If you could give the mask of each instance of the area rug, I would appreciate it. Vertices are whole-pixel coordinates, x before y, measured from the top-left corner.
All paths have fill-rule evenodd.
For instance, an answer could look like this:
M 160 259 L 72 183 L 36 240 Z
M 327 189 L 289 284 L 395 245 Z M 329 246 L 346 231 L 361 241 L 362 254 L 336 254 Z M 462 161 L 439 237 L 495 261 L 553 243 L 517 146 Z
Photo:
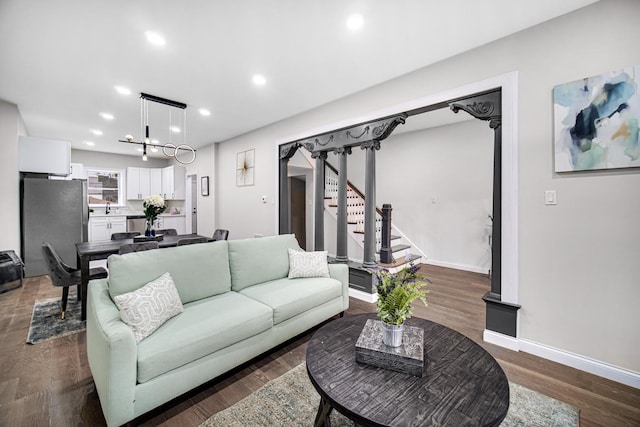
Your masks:
M 77 333 L 85 330 L 86 322 L 81 320 L 81 302 L 77 300 L 75 292 L 71 292 L 68 298 L 67 309 L 65 319 L 61 319 L 61 297 L 40 300 L 36 300 L 33 311 L 31 323 L 28 334 L 27 343 L 35 344 L 47 341 L 52 339 Z
M 304 363 L 303 363 L 280 377 L 271 381 L 260 389 L 234 405 L 214 415 L 204 422 L 201 427 L 311 426 L 313 425 L 320 398 L 309 381 Z M 568 427 L 578 426 L 578 412 L 576 408 L 519 385 L 510 383 L 510 405 L 508 414 L 501 426 L 511 427 L 516 426 L 549 427 L 559 426 Z M 334 410 L 331 415 L 332 426 L 339 427 L 353 426 L 354 423 Z

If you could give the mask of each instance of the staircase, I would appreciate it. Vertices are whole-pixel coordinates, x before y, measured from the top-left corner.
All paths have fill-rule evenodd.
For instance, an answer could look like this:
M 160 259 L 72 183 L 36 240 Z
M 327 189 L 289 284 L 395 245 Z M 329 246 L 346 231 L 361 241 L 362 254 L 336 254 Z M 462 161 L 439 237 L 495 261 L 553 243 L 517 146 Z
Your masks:
M 384 264 L 380 262 L 380 251 L 382 240 L 382 211 L 376 207 L 376 261 L 379 266 L 388 270 L 393 273 L 399 271 L 411 262 L 420 263 L 421 255 L 412 254 L 412 246 L 408 240 L 402 237 L 402 233 L 393 225 L 391 238 L 392 244 L 393 262 Z M 349 237 L 364 249 L 364 231 L 365 197 L 352 183 L 347 182 L 347 226 Z M 338 192 L 338 172 L 330 164 L 326 163 L 325 174 L 325 210 L 337 220 Z M 360 268 L 362 260 L 355 260 L 350 264 L 350 268 Z

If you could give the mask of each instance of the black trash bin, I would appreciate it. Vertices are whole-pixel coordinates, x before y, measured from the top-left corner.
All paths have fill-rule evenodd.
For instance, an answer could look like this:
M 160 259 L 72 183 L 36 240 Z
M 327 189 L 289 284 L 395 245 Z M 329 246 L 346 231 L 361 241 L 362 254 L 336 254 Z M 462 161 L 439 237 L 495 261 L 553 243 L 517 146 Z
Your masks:
M 23 263 L 13 250 L 9 250 L 7 251 L 0 251 L 0 294 L 20 287 L 22 286 L 22 281 L 24 274 Z

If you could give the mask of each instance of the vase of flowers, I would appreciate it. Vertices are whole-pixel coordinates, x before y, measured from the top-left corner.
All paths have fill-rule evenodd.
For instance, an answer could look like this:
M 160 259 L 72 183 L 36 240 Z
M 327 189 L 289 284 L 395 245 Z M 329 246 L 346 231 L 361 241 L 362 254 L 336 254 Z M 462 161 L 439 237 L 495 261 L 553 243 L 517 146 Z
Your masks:
M 381 319 L 383 332 L 382 339 L 384 344 L 395 348 L 402 344 L 402 333 L 405 320 L 412 316 L 412 304 L 417 298 L 427 306 L 426 295 L 429 291 L 424 288 L 431 282 L 423 276 L 418 274 L 419 267 L 411 264 L 394 274 L 385 269 L 376 272 L 377 281 L 376 288 L 378 294 L 377 307 L 377 316 Z
M 145 236 L 152 236 L 155 234 L 153 229 L 153 225 L 156 220 L 158 216 L 166 210 L 166 205 L 164 200 L 161 196 L 157 195 L 151 195 L 144 198 L 143 203 L 143 211 L 146 218 L 146 225 Z

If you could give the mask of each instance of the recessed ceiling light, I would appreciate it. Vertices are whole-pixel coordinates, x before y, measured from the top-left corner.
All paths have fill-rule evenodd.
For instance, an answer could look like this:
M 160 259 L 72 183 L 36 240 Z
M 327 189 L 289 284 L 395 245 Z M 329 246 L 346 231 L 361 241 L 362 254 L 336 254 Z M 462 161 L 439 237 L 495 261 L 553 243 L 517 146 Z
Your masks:
M 181 129 L 179 127 L 175 126 L 171 126 L 170 129 L 173 133 L 177 133 L 181 132 Z
M 364 23 L 364 19 L 362 15 L 358 14 L 353 14 L 348 17 L 348 18 L 346 23 L 348 28 L 353 31 L 360 29 L 362 27 Z
M 95 143 L 92 141 L 85 141 L 85 144 L 89 146 L 95 146 Z
M 210 116 L 211 112 L 207 109 L 203 108 L 201 108 L 200 107 L 199 112 L 202 116 Z
M 114 89 L 119 93 L 123 95 L 127 95 L 131 94 L 131 90 L 123 86 L 114 86 Z
M 114 116 L 112 114 L 104 112 L 99 113 L 99 114 L 103 119 L 108 120 L 113 120 L 114 118 Z
M 252 79 L 253 83 L 261 86 L 266 84 L 266 79 L 264 76 L 257 74 L 252 77 Z
M 164 46 L 166 42 L 165 41 L 164 37 L 157 33 L 152 31 L 147 31 L 144 33 L 148 41 L 153 44 L 159 46 Z
M 91 129 L 90 132 L 95 135 L 98 136 L 104 135 L 102 134 L 104 133 L 100 130 L 95 129 Z

